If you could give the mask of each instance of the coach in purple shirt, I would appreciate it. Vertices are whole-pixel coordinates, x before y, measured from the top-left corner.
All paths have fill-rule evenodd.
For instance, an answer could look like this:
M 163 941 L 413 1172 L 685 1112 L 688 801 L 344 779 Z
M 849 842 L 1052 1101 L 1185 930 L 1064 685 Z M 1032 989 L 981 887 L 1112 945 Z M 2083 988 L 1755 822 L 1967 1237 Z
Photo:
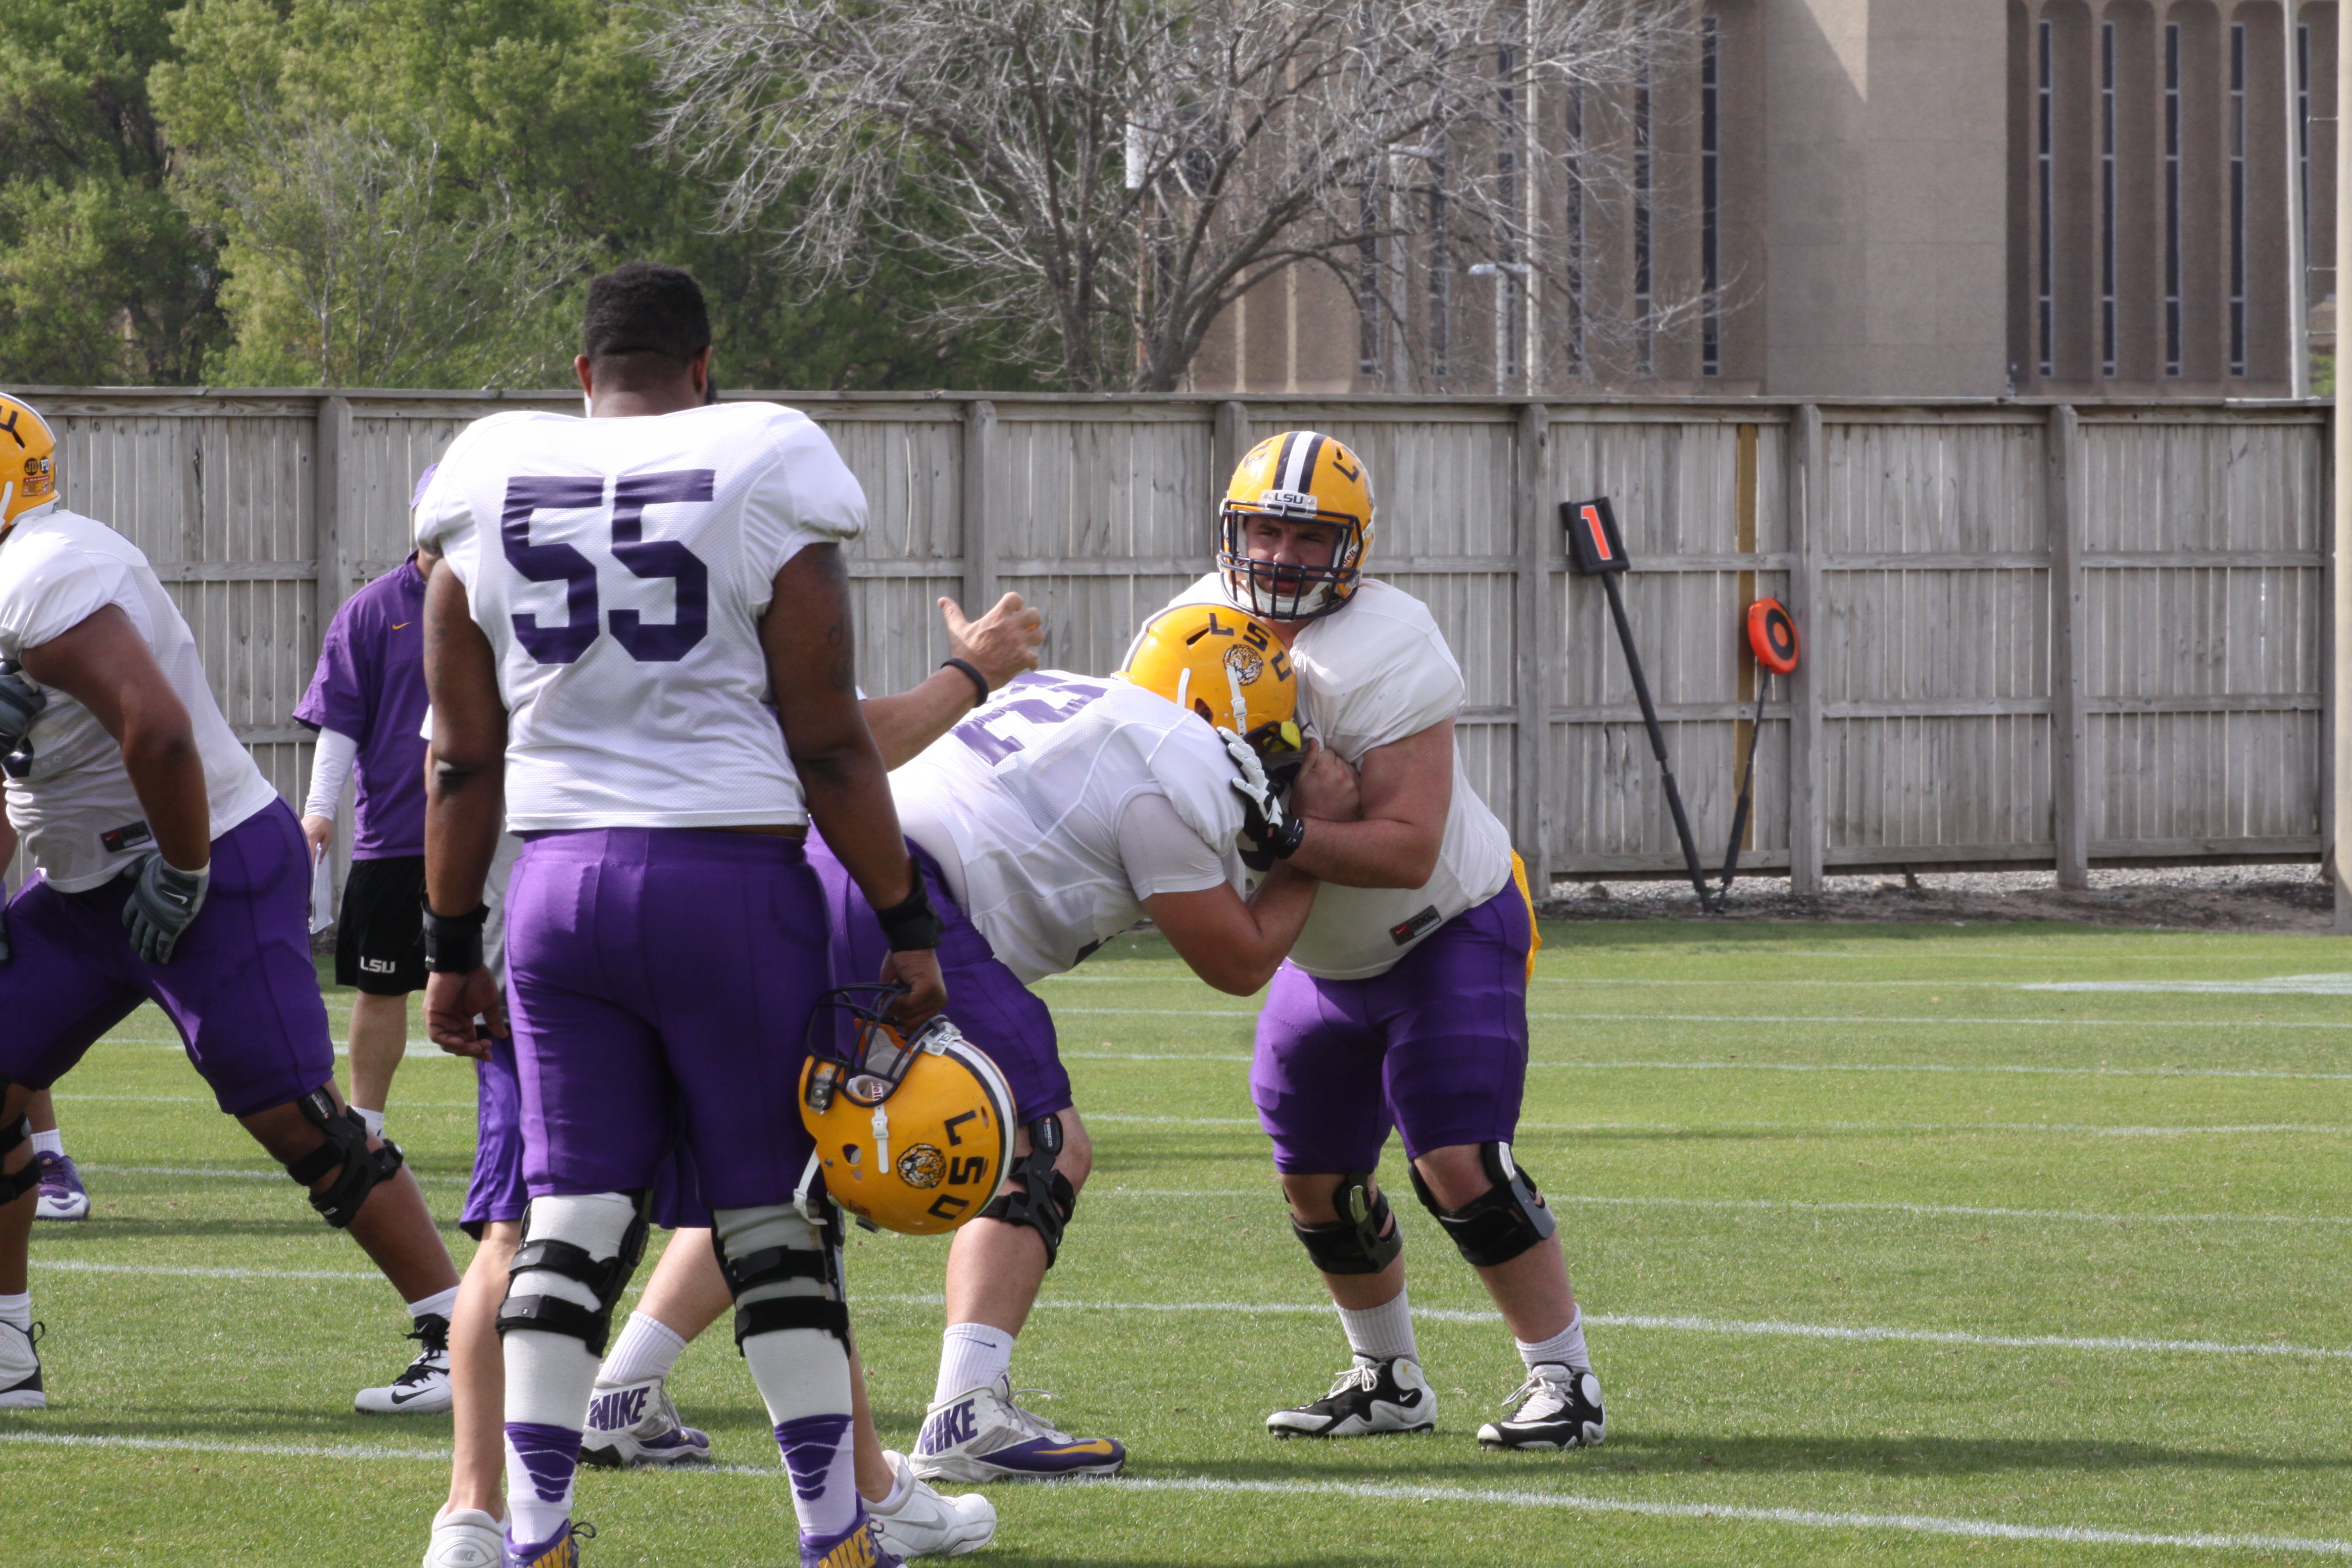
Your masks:
M 303 826 L 316 858 L 332 846 L 337 808 L 346 778 L 356 778 L 352 862 L 338 920 L 337 982 L 356 988 L 350 1033 L 350 1103 L 380 1134 L 391 1079 L 404 1055 L 407 1036 L 407 994 L 425 985 L 422 922 L 425 742 L 420 734 L 428 706 L 422 668 L 422 618 L 428 564 L 415 556 L 364 587 L 340 607 L 326 634 L 312 684 L 293 717 L 319 732 Z

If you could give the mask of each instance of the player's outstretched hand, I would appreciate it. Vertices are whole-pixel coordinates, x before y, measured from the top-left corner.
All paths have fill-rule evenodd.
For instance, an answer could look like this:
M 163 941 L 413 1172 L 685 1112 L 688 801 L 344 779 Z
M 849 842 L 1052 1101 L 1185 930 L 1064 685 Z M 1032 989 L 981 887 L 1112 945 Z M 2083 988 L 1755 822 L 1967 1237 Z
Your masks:
M 1361 819 L 1362 813 L 1359 775 L 1352 766 L 1320 744 L 1319 740 L 1308 739 L 1306 753 L 1290 790 L 1291 805 L 1300 816 L 1349 823 Z
M 178 940 L 201 910 L 208 889 L 209 866 L 190 873 L 169 865 L 159 851 L 150 851 L 132 863 L 133 886 L 121 915 L 134 948 L 148 963 L 162 964 L 171 962 Z
M 1020 594 L 1008 592 L 978 621 L 968 620 L 957 601 L 944 596 L 938 601 L 949 635 L 951 657 L 964 659 L 978 668 L 995 690 L 1022 672 L 1036 669 L 1043 638 L 1041 612 L 1026 606 Z
M 912 949 L 890 952 L 880 972 L 881 980 L 908 987 L 885 1011 L 902 1031 L 911 1032 L 944 1008 L 948 996 L 935 949 Z
M 486 965 L 463 975 L 441 973 L 428 973 L 425 993 L 425 1015 L 428 1037 L 447 1053 L 478 1059 L 490 1055 L 489 1034 L 504 1036 L 510 1032 L 499 987 Z M 488 1021 L 487 1033 L 475 1023 L 478 1016 Z

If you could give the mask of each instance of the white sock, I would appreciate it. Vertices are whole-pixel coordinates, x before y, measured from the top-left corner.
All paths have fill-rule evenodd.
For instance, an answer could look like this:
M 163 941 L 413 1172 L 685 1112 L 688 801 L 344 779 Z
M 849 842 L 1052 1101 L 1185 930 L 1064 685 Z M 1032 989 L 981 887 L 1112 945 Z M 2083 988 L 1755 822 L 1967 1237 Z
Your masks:
M 36 1131 L 31 1134 L 31 1142 L 36 1156 L 43 1152 L 61 1156 L 65 1153 L 61 1129 L 54 1129 L 47 1131 Z
M 503 1410 L 510 1540 L 518 1546 L 540 1545 L 563 1528 L 569 1517 L 582 1436 L 598 1361 L 580 1339 L 538 1330 L 515 1329 L 501 1336 L 506 1381 Z M 614 1257 L 635 1212 L 634 1203 L 619 1193 L 532 1199 L 524 1217 L 525 1241 L 549 1237 L 571 1241 L 598 1259 Z M 598 1303 L 589 1286 L 549 1270 L 526 1270 L 510 1287 L 518 1296 L 552 1295 L 593 1310 Z
M 458 1297 L 460 1288 L 454 1286 L 426 1298 L 405 1303 L 406 1310 L 413 1321 L 419 1321 L 427 1316 L 438 1316 L 446 1321 L 452 1319 Z
M 886 1515 L 893 1513 L 903 1506 L 913 1489 L 914 1481 L 911 1470 L 894 1467 L 892 1470 L 892 1485 L 885 1498 L 877 1500 L 869 1500 L 867 1505 L 870 1512 Z
M 1016 1336 L 1001 1329 L 977 1322 L 950 1324 L 943 1332 L 941 1352 L 932 1405 L 939 1405 L 969 1390 L 994 1384 L 1001 1377 L 1007 1376 Z
M 667 1377 L 688 1342 L 659 1321 L 641 1311 L 633 1311 L 599 1370 L 596 1380 L 600 1385 L 614 1386 Z
M 1583 1331 L 1580 1307 L 1567 1326 L 1559 1334 L 1539 1342 L 1514 1342 L 1529 1371 L 1542 1363 L 1563 1364 L 1574 1370 L 1591 1371 L 1590 1360 Z
M 823 1329 L 793 1328 L 751 1334 L 741 1342 L 741 1351 L 766 1406 L 790 1480 L 803 1542 L 840 1535 L 855 1525 L 863 1501 L 856 1486 L 848 1351 L 843 1341 Z M 713 1214 L 716 1237 L 730 1256 L 747 1257 L 771 1247 L 811 1251 L 820 1245 L 815 1228 L 789 1207 L 720 1209 Z M 798 1279 L 751 1288 L 739 1298 L 740 1305 L 820 1294 L 824 1289 L 816 1280 Z
M 1417 1346 L 1411 1317 L 1407 1290 L 1402 1287 L 1391 1300 L 1374 1308 L 1360 1310 L 1339 1308 L 1339 1314 L 1351 1351 L 1359 1356 L 1379 1359 L 1402 1357 L 1419 1363 Z
M 370 1135 L 381 1138 L 385 1121 L 385 1112 L 382 1110 L 371 1110 L 352 1104 L 351 1109 L 362 1119 Z
M 31 1326 L 31 1298 L 29 1293 L 13 1295 L 0 1294 L 0 1323 L 5 1323 L 28 1332 Z

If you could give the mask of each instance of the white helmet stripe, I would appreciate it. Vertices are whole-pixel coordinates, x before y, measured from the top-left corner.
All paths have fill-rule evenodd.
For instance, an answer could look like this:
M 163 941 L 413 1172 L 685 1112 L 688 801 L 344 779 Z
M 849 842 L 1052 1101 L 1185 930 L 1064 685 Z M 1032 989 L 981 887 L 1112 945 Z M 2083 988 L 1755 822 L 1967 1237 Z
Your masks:
M 1307 492 L 1308 481 L 1314 470 L 1315 459 L 1324 437 L 1310 432 L 1293 434 L 1286 443 L 1283 489 L 1295 493 Z M 1307 437 L 1303 441 L 1298 438 L 1303 434 Z

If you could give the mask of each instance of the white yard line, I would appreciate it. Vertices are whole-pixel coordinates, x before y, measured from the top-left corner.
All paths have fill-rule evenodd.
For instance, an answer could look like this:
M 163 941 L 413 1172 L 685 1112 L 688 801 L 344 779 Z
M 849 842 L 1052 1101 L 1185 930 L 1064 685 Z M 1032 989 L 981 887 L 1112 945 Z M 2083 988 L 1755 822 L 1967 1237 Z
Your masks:
M 2011 1064 L 1889 1063 L 1838 1063 L 1722 1060 L 1597 1060 L 1530 1058 L 1530 1068 L 1643 1071 L 1771 1071 L 1799 1073 L 1987 1074 L 2100 1078 L 2209 1078 L 2316 1081 L 2352 1081 L 2352 1072 L 2312 1072 L 2284 1069 L 2234 1068 L 2070 1067 Z M 1058 1056 L 1068 1060 L 1248 1062 L 1255 1058 L 1244 1053 L 1063 1051 Z
M 2105 1225 L 2156 1224 L 2352 1226 L 2352 1215 L 2316 1215 L 2200 1214 L 2140 1214 L 1874 1201 L 1822 1201 L 1601 1195 L 1551 1192 L 1545 1195 L 1552 1205 L 1645 1206 L 1767 1212 L 1889 1214 L 1931 1217 L 1991 1218 Z M 1271 1184 L 1262 1189 L 1139 1189 L 1094 1184 L 1087 1190 L 1097 1198 L 1195 1199 L 1226 1201 L 1260 1198 L 1280 1202 L 1279 1189 Z
M 1977 1539 L 2179 1548 L 2240 1552 L 2263 1552 L 2352 1557 L 2352 1541 L 2268 1535 L 2127 1531 L 2091 1526 L 2042 1525 L 1919 1514 L 1878 1514 L 1712 1503 L 1678 1503 L 1540 1490 L 1333 1481 L 1254 1481 L 1212 1477 L 1127 1477 L 1082 1484 L 1129 1491 L 1349 1499 L 1357 1501 L 1434 1502 L 1853 1531 L 1880 1531 Z M 450 1450 L 383 1445 L 278 1444 L 0 1430 L 0 1442 L 71 1448 L 236 1455 L 277 1459 L 448 1463 Z M 667 1474 L 782 1479 L 777 1467 L 722 1464 L 678 1467 Z
M 2293 1134 L 2336 1137 L 2352 1135 L 2352 1125 L 2300 1123 L 2143 1125 L 2028 1122 L 1865 1122 L 1827 1120 L 1811 1121 L 1621 1121 L 1559 1123 L 1524 1121 L 1517 1124 L 1519 1133 L 1666 1132 L 1729 1128 L 1794 1132 L 1939 1133 L 2018 1132 L 2109 1137 L 2238 1136 L 2259 1134 Z M 1124 1114 L 1085 1110 L 1086 1121 L 1121 1124 L 1255 1128 L 1260 1125 L 1255 1117 L 1185 1117 Z
M 2222 1018 L 2186 1019 L 2074 1017 L 1895 1016 L 1856 1015 L 1801 1016 L 1627 1013 L 1529 1013 L 1530 1020 L 1555 1021 L 1715 1023 L 1750 1026 L 1762 1024 L 1846 1026 L 1861 1027 L 1897 1025 L 1910 1026 L 1994 1026 L 2166 1028 L 2224 1029 L 2231 1028 L 2282 1028 L 2352 1029 L 2352 1020 L 2232 1019 Z

